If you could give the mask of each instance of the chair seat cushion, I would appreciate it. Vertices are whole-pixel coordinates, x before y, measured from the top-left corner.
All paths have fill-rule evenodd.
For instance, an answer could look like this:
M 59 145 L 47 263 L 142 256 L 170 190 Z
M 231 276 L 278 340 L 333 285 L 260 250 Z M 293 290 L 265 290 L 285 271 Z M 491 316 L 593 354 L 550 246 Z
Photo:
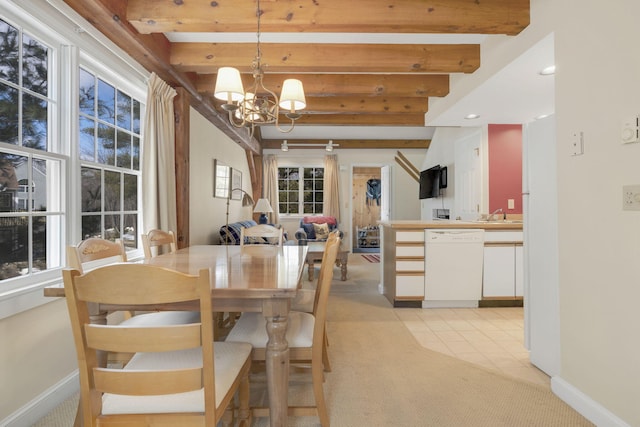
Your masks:
M 200 322 L 200 311 L 162 311 L 160 312 L 156 312 L 139 314 L 121 322 L 121 325 L 149 326 L 158 325 L 174 325 L 194 323 Z
M 266 329 L 266 320 L 261 313 L 253 312 L 248 312 L 242 314 L 226 338 L 225 342 L 248 342 L 255 348 L 266 348 L 268 337 Z M 313 332 L 315 319 L 312 314 L 304 312 L 298 312 L 290 311 L 289 316 L 286 338 L 290 348 L 294 347 L 299 348 L 311 347 L 313 342 Z
M 204 412 L 204 389 L 194 391 L 158 396 L 136 396 L 111 394 L 105 393 L 102 400 L 104 414 L 151 413 L 198 412 Z M 234 381 L 251 352 L 251 346 L 246 343 L 235 342 L 231 343 L 223 342 L 214 342 L 215 384 L 216 406 L 217 408 Z M 202 356 L 200 347 L 186 350 L 160 353 L 136 353 L 124 369 L 129 370 L 147 370 L 192 368 L 202 366 Z

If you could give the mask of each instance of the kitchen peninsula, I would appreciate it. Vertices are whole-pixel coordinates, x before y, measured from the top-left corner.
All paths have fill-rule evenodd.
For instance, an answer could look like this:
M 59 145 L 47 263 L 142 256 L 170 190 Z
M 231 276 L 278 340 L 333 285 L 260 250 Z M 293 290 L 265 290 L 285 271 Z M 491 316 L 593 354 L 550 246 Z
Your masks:
M 402 220 L 381 222 L 381 291 L 395 307 L 469 307 L 483 305 L 518 305 L 522 304 L 523 225 L 521 220 L 487 221 L 457 221 L 451 220 L 423 221 Z M 452 241 L 467 239 L 469 245 L 452 247 L 455 258 L 433 264 L 428 262 L 429 245 L 424 236 L 437 235 L 446 235 L 454 236 Z M 440 290 L 434 290 L 431 280 L 435 280 L 435 268 L 446 269 L 437 274 L 440 278 Z M 441 256 L 441 247 L 432 246 L 431 254 Z M 464 270 L 468 276 L 455 278 Z M 451 275 L 451 281 L 447 280 L 448 271 Z

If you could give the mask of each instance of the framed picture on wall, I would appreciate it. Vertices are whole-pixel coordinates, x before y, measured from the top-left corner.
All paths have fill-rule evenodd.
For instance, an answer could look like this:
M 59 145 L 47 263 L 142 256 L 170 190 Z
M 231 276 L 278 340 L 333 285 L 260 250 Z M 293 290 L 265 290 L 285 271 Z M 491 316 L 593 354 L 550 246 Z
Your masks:
M 232 168 L 231 173 L 231 199 L 236 200 L 241 200 L 242 196 L 242 173 L 239 169 Z
M 231 168 L 218 160 L 214 158 L 213 165 L 213 189 L 214 187 L 213 197 L 228 198 L 230 189 L 231 177 Z

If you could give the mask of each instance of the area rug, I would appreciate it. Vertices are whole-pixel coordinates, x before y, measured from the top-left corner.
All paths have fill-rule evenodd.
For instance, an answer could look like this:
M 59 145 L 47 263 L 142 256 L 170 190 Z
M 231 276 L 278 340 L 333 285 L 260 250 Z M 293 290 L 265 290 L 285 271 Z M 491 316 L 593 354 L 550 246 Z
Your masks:
M 365 255 L 362 255 L 363 258 L 372 263 L 379 263 L 380 261 L 380 256 L 375 254 L 369 254 Z

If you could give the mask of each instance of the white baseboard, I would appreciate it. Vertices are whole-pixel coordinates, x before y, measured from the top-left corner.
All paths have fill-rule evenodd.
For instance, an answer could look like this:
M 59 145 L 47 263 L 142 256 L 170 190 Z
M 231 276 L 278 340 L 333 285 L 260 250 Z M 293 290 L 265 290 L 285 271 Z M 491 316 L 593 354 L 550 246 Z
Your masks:
M 551 377 L 551 390 L 562 400 L 598 427 L 632 427 L 585 394 L 558 376 Z
M 67 399 L 79 391 L 79 376 L 77 370 L 72 373 L 39 395 L 26 405 L 3 420 L 0 420 L 0 427 L 15 427 L 28 426 L 32 425 L 42 418 Z

